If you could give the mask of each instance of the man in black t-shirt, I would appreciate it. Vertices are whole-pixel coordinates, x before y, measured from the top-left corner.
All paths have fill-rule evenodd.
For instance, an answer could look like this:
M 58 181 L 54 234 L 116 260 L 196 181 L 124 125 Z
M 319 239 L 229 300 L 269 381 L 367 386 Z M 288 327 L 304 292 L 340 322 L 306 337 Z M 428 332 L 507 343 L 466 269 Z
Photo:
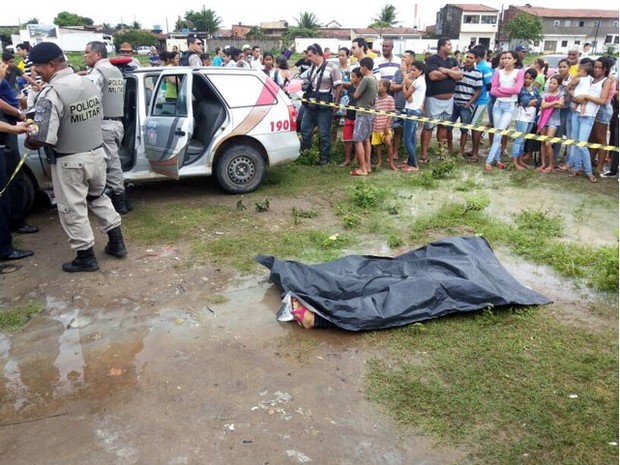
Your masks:
M 302 74 L 309 69 L 312 65 L 312 64 L 309 59 L 308 56 L 307 50 L 303 50 L 303 57 L 296 61 L 294 65 L 298 68 L 298 74 L 300 75 Z
M 460 68 L 455 58 L 451 56 L 452 52 L 451 40 L 446 37 L 438 39 L 437 54 L 432 56 L 427 60 L 426 77 L 427 88 L 426 93 L 425 113 L 426 117 L 443 121 L 450 121 L 453 111 L 453 100 L 456 84 L 463 76 L 463 72 Z M 421 138 L 421 154 L 420 163 L 426 163 L 428 159 L 428 149 L 435 123 L 426 122 L 424 126 Z M 437 138 L 440 146 L 445 145 L 448 133 L 446 126 L 439 125 L 437 131 Z

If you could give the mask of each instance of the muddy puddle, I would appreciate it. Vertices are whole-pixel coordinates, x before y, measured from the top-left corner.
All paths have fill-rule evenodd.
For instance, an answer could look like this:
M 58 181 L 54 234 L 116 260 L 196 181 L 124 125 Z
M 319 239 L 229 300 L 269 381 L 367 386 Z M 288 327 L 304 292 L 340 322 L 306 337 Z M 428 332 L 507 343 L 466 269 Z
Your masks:
M 280 303 L 279 291 L 262 277 L 241 279 L 225 291 L 226 301 L 206 305 L 191 297 L 191 291 L 153 312 L 151 305 L 127 305 L 114 309 L 80 307 L 80 299 L 69 303 L 49 297 L 45 310 L 30 322 L 25 332 L 0 337 L 0 366 L 2 370 L 0 419 L 1 464 L 96 464 L 250 464 L 332 463 L 347 464 L 447 464 L 458 460 L 464 452 L 437 444 L 421 436 L 400 436 L 398 427 L 364 398 L 362 387 L 365 360 L 370 356 L 357 347 L 358 335 L 335 330 L 305 331 L 294 323 L 278 323 L 274 317 Z

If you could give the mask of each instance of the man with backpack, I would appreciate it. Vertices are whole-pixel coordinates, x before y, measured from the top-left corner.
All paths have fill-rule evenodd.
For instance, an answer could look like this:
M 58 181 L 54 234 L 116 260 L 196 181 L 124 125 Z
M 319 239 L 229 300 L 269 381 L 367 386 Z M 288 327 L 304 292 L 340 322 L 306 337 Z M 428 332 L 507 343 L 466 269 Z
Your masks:
M 199 67 L 203 65 L 200 55 L 203 53 L 203 44 L 202 39 L 192 34 L 187 36 L 187 42 L 188 50 L 183 53 L 180 59 L 179 64 L 181 66 L 186 66 Z

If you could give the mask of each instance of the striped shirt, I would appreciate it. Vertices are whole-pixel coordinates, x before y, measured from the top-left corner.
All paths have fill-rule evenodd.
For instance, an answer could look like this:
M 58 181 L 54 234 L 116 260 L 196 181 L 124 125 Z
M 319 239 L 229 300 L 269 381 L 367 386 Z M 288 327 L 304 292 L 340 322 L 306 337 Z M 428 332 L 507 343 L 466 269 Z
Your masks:
M 391 60 L 387 60 L 384 56 L 378 59 L 375 64 L 375 68 L 378 68 L 380 76 L 378 77 L 390 80 L 394 78 L 396 72 L 400 67 L 401 59 L 393 56 Z
M 28 77 L 32 77 L 32 62 L 28 59 L 30 58 L 27 58 L 23 60 L 24 68 L 24 72 Z M 41 76 L 37 74 L 35 80 L 37 84 L 41 84 L 42 80 Z
M 395 101 L 396 109 L 400 110 L 404 109 L 406 104 L 406 100 L 404 96 L 402 90 L 397 91 L 393 96 Z M 395 73 L 394 77 L 392 82 L 398 84 L 403 84 L 404 76 L 400 67 Z
M 378 96 L 375 101 L 375 111 L 385 111 L 391 113 L 393 113 L 395 110 L 394 98 L 388 94 L 387 94 L 382 97 Z M 375 116 L 372 128 L 373 132 L 380 132 L 384 131 L 386 127 L 388 127 L 391 116 L 376 113 Z
M 459 106 L 464 106 L 468 103 L 475 91 L 481 89 L 483 85 L 483 76 L 480 70 L 473 67 L 469 70 L 462 66 L 463 76 L 461 80 L 457 81 L 454 96 L 454 103 Z

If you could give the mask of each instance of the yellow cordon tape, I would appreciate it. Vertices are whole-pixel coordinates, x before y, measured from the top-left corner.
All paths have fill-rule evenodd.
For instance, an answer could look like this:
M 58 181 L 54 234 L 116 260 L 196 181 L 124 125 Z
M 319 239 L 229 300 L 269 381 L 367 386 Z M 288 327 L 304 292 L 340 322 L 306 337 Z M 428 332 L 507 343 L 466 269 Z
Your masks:
M 608 151 L 620 151 L 619 147 L 608 145 L 587 142 L 535 134 L 529 133 L 525 133 L 513 130 L 505 130 L 483 126 L 477 126 L 455 122 L 456 123 L 423 117 L 411 116 L 382 111 L 373 110 L 350 106 L 341 105 L 331 102 L 318 101 L 314 99 L 296 98 L 291 99 L 339 109 L 354 110 L 358 110 L 366 113 L 390 116 L 397 118 L 416 120 L 423 123 L 428 122 L 438 125 L 449 126 L 455 128 L 464 128 L 470 130 L 505 135 L 515 139 L 521 137 L 528 140 L 545 141 L 549 141 L 553 144 L 558 143 L 562 145 L 573 145 L 579 147 L 585 147 L 595 149 L 602 149 Z
M 28 155 L 29 151 L 27 148 L 26 150 L 8 181 L 6 185 L 4 186 L 0 192 L 0 197 L 4 194 L 13 180 L 14 179 L 24 163 Z

